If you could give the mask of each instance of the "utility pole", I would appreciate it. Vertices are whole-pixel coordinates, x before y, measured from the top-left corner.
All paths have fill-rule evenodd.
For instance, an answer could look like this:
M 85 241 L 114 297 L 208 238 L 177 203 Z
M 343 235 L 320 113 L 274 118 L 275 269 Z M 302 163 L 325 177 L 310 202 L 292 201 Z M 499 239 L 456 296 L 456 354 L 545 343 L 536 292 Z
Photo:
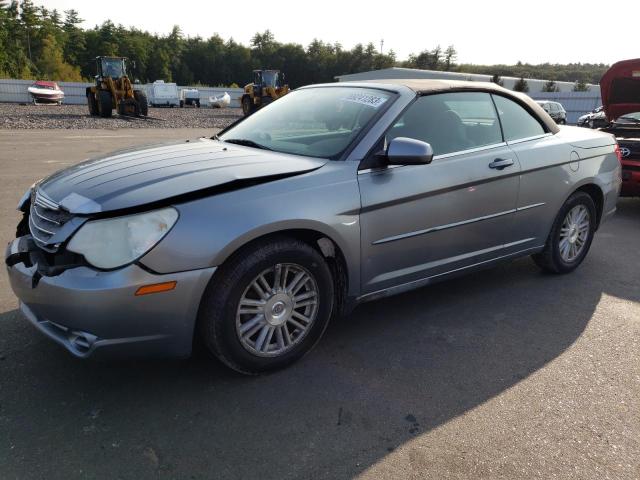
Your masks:
M 381 39 L 380 44 L 380 53 L 382 56 L 383 52 L 384 39 Z

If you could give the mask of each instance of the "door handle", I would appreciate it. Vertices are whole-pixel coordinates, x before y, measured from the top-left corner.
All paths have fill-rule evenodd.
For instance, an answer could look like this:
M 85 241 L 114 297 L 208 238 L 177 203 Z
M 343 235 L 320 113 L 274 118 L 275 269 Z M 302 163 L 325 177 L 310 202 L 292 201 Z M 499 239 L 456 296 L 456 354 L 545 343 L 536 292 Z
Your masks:
M 512 159 L 505 159 L 497 158 L 489 164 L 489 168 L 500 170 L 502 170 L 507 167 L 512 166 L 514 163 Z

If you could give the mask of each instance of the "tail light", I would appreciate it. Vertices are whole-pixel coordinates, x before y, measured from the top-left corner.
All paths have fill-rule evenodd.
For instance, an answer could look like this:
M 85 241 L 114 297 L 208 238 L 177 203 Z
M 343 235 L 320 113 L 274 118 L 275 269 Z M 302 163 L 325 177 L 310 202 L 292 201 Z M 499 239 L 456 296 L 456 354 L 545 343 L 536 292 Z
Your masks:
M 615 148 L 614 150 L 619 162 L 622 163 L 622 155 L 620 147 L 616 142 Z

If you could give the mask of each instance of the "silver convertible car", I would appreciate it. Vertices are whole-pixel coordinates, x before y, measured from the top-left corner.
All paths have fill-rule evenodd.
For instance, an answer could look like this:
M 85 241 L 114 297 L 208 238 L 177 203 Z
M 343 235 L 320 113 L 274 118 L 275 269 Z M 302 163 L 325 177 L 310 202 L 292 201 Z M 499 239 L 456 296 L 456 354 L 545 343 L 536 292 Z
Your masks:
M 356 304 L 401 292 L 508 259 L 529 255 L 545 271 L 568 274 L 584 260 L 597 229 L 615 210 L 622 178 L 616 142 L 611 135 L 575 127 L 559 127 L 533 100 L 493 84 L 427 80 L 341 83 L 303 87 L 208 139 L 122 151 L 65 169 L 31 186 L 18 205 L 23 214 L 15 240 L 7 246 L 6 262 L 13 290 L 19 298 L 23 315 L 39 330 L 78 357 L 121 355 L 189 356 L 195 341 L 202 342 L 218 359 L 237 371 L 254 374 L 282 367 L 301 357 L 318 342 L 331 318 L 349 312 Z

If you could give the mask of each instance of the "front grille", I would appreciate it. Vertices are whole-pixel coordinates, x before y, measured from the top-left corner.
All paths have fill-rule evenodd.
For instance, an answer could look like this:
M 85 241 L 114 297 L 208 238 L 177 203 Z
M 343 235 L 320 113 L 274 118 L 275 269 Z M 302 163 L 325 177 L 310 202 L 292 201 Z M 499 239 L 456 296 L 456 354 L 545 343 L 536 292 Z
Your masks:
M 62 210 L 57 204 L 49 199 L 39 192 L 36 192 L 32 197 L 29 219 L 29 229 L 32 236 L 37 244 L 46 251 L 53 252 L 57 250 L 57 245 L 51 243 L 54 236 L 67 221 L 71 218 L 71 214 Z
M 622 160 L 631 160 L 640 159 L 640 142 L 627 142 L 621 141 L 623 142 L 619 142 L 619 146 L 623 155 Z M 628 153 L 625 157 L 624 153 Z

